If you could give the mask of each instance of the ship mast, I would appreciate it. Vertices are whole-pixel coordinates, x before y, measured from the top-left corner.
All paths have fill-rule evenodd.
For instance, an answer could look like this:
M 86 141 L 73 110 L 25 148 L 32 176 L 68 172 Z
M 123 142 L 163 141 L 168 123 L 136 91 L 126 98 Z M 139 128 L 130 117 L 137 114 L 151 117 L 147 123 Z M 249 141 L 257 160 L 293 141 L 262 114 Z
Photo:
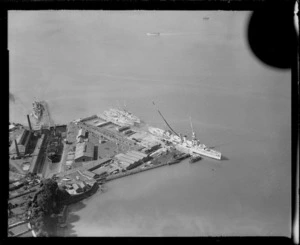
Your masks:
M 196 139 L 196 135 L 193 128 L 191 116 L 190 117 L 190 121 L 192 132 L 192 140 L 195 140 Z
M 160 112 L 158 108 L 157 109 L 157 110 L 160 115 L 164 121 L 173 133 L 174 133 L 179 137 L 181 138 L 171 127 L 163 116 L 161 112 Z M 156 106 L 154 102 L 153 100 L 153 105 Z
M 127 111 L 125 100 L 124 101 L 124 107 L 123 111 L 126 111 L 124 112 L 129 113 L 128 109 Z

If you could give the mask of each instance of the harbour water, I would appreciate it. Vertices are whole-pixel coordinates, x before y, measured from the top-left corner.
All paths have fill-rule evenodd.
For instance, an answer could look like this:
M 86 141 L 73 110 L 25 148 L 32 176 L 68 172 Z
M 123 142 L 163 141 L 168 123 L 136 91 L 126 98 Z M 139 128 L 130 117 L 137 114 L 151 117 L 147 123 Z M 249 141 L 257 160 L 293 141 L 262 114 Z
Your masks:
M 186 12 L 116 11 L 11 11 L 9 15 L 8 38 L 10 57 L 10 92 L 14 98 L 10 103 L 10 121 L 27 124 L 26 116 L 30 111 L 33 98 L 47 100 L 53 121 L 63 123 L 77 118 L 99 113 L 111 107 L 123 106 L 125 102 L 127 108 L 146 122 L 154 126 L 165 128 L 165 124 L 153 106 L 152 101 L 156 103 L 172 127 L 177 131 L 192 136 L 188 116 L 192 117 L 194 128 L 201 142 L 223 153 L 225 160 L 218 161 L 205 158 L 191 165 L 186 160 L 179 164 L 159 168 L 109 182 L 104 193 L 99 192 L 90 198 L 70 207 L 69 223 L 66 232 L 66 236 L 148 236 L 269 235 L 289 236 L 290 232 L 291 130 L 291 102 L 290 71 L 274 69 L 263 64 L 252 53 L 247 44 L 246 29 L 251 12 L 193 11 Z M 160 36 L 146 36 L 147 32 L 159 32 Z M 209 16 L 209 20 L 202 21 L 204 16 Z

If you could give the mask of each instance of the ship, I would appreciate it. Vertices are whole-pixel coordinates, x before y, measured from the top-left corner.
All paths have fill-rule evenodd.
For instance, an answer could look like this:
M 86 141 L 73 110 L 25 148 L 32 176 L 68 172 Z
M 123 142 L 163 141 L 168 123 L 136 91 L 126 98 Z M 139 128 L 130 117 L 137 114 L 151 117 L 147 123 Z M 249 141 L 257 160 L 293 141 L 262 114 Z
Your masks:
M 150 36 L 159 36 L 161 34 L 158 32 L 154 32 L 152 33 L 148 33 L 145 35 Z
M 196 137 L 196 135 L 193 129 L 191 118 L 190 119 L 191 126 L 192 130 L 192 139 L 190 140 L 187 139 L 187 136 L 182 136 L 182 135 L 175 132 L 163 116 L 161 112 L 160 112 L 157 108 L 158 112 L 169 128 L 171 130 L 164 130 L 157 128 L 152 127 L 148 127 L 149 132 L 152 134 L 173 144 L 177 150 L 184 152 L 188 152 L 190 154 L 197 154 L 219 160 L 221 160 L 221 153 L 217 151 L 210 148 L 204 144 L 200 143 L 200 142 Z M 153 101 L 153 105 L 155 106 L 155 104 Z
M 33 109 L 33 110 L 31 114 L 31 115 L 35 117 L 38 121 L 41 120 L 43 113 L 45 109 L 41 101 L 35 101 L 32 103 Z
M 193 163 L 198 161 L 202 159 L 202 157 L 200 155 L 196 154 L 192 154 L 189 160 L 190 163 Z
M 190 156 L 190 154 L 186 153 L 179 153 L 181 154 L 177 155 L 174 156 L 176 160 L 183 160 Z
M 108 121 L 110 121 L 118 125 L 123 126 L 130 126 L 138 124 L 142 123 L 141 122 L 141 120 L 136 116 L 132 114 L 132 113 L 125 109 L 118 109 L 112 108 L 112 109 L 105 111 L 104 112 L 102 116 Z
M 221 153 L 210 148 L 205 145 L 200 143 L 200 142 L 196 137 L 195 133 L 193 132 L 192 140 L 187 140 L 187 136 L 176 135 L 168 130 L 164 130 L 157 128 L 149 127 L 148 129 L 150 133 L 160 138 L 170 142 L 180 151 L 188 152 L 191 154 L 197 154 L 215 159 L 220 160 L 221 160 Z

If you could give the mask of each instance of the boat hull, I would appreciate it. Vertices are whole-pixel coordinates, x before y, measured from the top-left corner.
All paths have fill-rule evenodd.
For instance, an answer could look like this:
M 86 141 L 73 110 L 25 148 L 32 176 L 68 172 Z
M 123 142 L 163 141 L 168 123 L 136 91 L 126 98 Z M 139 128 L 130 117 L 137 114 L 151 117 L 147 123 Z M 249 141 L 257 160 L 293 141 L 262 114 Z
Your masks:
M 199 149 L 192 147 L 194 148 L 190 148 L 179 144 L 177 146 L 176 144 L 176 149 L 178 149 L 178 150 L 186 153 L 187 152 L 191 154 L 199 154 L 199 155 L 211 158 L 218 160 L 221 160 L 221 153 L 220 155 L 216 155 L 204 150 L 203 148 L 203 150 Z

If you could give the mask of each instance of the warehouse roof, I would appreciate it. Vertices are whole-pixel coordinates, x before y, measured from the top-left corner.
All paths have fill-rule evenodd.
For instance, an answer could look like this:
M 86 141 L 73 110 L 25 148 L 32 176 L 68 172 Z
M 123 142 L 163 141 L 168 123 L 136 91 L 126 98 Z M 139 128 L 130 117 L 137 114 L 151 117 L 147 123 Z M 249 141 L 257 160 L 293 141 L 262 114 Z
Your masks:
M 147 155 L 141 152 L 135 151 L 131 151 L 131 153 L 133 153 L 137 155 L 139 155 L 143 157 L 147 157 Z
M 126 155 L 129 156 L 133 157 L 139 160 L 143 159 L 144 157 L 141 156 L 131 152 L 127 152 Z
M 75 159 L 77 159 L 84 156 L 93 158 L 94 154 L 94 144 L 93 144 L 90 142 L 81 142 L 83 143 L 78 143 L 76 144 Z
M 104 168 L 103 167 L 93 170 L 93 173 L 96 174 L 101 175 L 99 176 L 106 174 L 107 172 L 107 168 Z

